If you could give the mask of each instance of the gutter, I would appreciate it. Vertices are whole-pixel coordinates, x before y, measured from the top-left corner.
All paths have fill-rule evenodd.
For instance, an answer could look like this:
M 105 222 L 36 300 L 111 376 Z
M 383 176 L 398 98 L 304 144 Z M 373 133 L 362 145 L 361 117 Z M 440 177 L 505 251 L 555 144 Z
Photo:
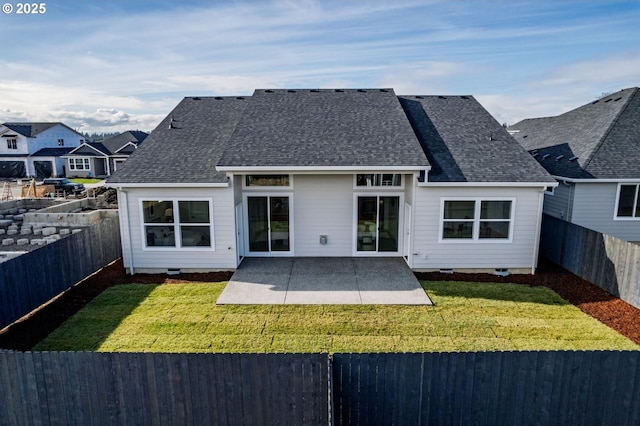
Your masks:
M 640 178 L 610 178 L 606 179 L 590 178 L 586 179 L 574 178 L 570 178 L 561 176 L 557 176 L 553 175 L 554 179 L 561 181 L 572 183 L 640 183 Z
M 418 182 L 419 187 L 495 187 L 542 187 L 546 188 L 551 187 L 555 188 L 560 184 L 557 182 Z

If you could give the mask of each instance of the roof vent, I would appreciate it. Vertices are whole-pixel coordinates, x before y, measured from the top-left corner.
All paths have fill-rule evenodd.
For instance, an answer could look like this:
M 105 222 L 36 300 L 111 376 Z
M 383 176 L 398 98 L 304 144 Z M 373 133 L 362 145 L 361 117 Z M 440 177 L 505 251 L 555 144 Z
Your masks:
M 560 155 L 556 157 L 555 160 L 558 161 L 562 159 L 563 157 L 564 159 L 564 155 Z
M 310 92 L 317 93 L 321 91 L 318 89 L 311 89 Z
M 342 89 L 336 89 L 333 91 L 340 93 L 344 92 L 344 90 Z
M 366 93 L 366 90 L 362 89 L 357 89 L 357 93 L 358 92 Z
M 470 97 L 468 96 L 460 96 L 461 99 L 470 99 Z
M 387 92 L 390 90 L 384 89 L 380 89 L 380 92 Z
M 544 154 L 542 158 L 544 159 L 548 159 L 546 158 L 550 157 L 550 154 Z
M 523 138 L 524 139 L 528 137 L 528 135 L 524 135 Z
M 424 96 L 415 96 L 416 99 L 424 99 Z
M 592 102 L 592 105 L 598 103 L 599 101 L 600 100 L 595 100 L 597 101 Z
M 237 96 L 239 97 L 236 97 L 236 99 L 240 100 L 244 100 L 245 98 L 241 96 Z
M 578 158 L 577 156 L 573 156 L 569 158 L 569 161 L 574 161 L 578 159 Z
M 439 99 L 448 99 L 444 96 L 438 96 Z
M 615 99 L 614 100 L 614 101 L 618 101 L 622 99 L 623 98 L 619 97 Z
M 611 101 L 613 100 L 611 99 L 612 98 L 608 99 L 604 102 L 607 103 Z
M 290 90 L 292 89 L 286 91 L 289 93 L 296 93 L 296 90 Z
M 193 97 L 192 99 L 198 101 L 202 99 L 199 97 Z
M 265 90 L 265 93 L 274 93 L 274 91 L 269 89 Z
M 225 98 L 221 97 L 217 96 L 219 97 L 216 97 L 213 99 L 218 100 L 222 100 Z
M 534 157 L 535 157 L 539 155 L 539 153 L 537 152 L 535 152 L 531 154 L 533 158 Z

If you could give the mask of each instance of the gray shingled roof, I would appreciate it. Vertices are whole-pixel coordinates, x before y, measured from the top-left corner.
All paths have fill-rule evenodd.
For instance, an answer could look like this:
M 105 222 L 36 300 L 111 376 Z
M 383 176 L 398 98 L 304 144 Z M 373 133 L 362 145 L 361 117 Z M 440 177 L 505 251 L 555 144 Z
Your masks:
M 509 131 L 519 131 L 513 135 L 519 143 L 533 154 L 538 161 L 553 175 L 571 178 L 588 178 L 611 179 L 640 178 L 640 92 L 639 88 L 629 88 L 609 95 L 558 116 L 524 120 L 509 127 Z
M 108 183 L 207 183 L 226 182 L 225 172 L 216 172 L 215 166 L 247 168 L 267 166 L 283 168 L 294 167 L 394 167 L 427 168 L 431 163 L 430 181 L 445 182 L 555 182 L 476 100 L 468 96 L 396 96 L 392 89 L 305 90 L 257 90 L 252 97 L 221 97 L 185 98 L 158 126 L 122 166 L 108 179 Z
M 63 123 L 57 122 L 8 122 L 2 124 L 12 130 L 24 136 L 31 137 L 36 137 L 40 133 L 46 130 L 59 124 L 71 130 L 75 131 L 67 126 Z
M 120 134 L 107 139 L 101 141 L 102 145 L 107 149 L 110 154 L 114 154 L 120 149 L 124 146 L 130 143 L 137 145 L 141 143 L 145 140 L 148 135 L 147 133 L 140 131 L 127 131 Z
M 285 167 L 319 167 L 328 166 L 347 167 L 406 166 L 427 167 L 428 163 L 392 89 L 330 89 L 314 90 L 305 89 L 301 90 L 256 90 L 245 112 L 217 165 L 224 167 L 247 167 L 262 166 Z
M 471 96 L 399 96 L 400 101 L 420 140 L 432 166 L 429 176 L 429 181 L 438 182 L 555 182 L 545 170 L 533 161 L 530 156 L 488 112 Z
M 100 142 L 90 142 L 81 145 L 70 152 L 68 156 L 79 156 L 100 157 L 107 156 L 111 154 L 109 150 Z
M 63 147 L 57 148 L 43 148 L 32 154 L 29 155 L 32 157 L 59 157 L 64 155 L 68 153 L 75 148 L 71 147 Z
M 227 141 L 233 132 L 249 100 L 241 97 L 189 97 L 182 100 L 176 107 L 158 126 L 130 157 L 117 170 L 107 181 L 112 184 L 123 183 L 220 183 L 228 181 L 225 173 L 216 171 L 215 166 Z

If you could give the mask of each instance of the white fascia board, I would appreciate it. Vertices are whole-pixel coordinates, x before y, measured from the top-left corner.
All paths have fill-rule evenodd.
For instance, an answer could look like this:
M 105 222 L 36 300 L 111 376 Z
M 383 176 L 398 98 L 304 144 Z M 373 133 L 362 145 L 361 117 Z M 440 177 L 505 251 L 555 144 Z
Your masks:
M 418 182 L 418 187 L 545 187 L 543 188 L 552 187 L 556 187 L 560 184 L 557 182 Z
M 431 166 L 253 166 L 249 167 L 245 166 L 216 166 L 216 171 L 226 172 L 233 174 L 264 173 L 288 173 L 311 174 L 345 173 L 362 172 L 376 172 L 385 171 L 403 173 L 418 171 L 426 171 L 430 170 Z
M 229 183 L 174 183 L 176 182 L 168 183 L 164 183 L 160 182 L 154 183 L 112 183 L 106 182 L 105 186 L 114 188 L 118 189 L 125 188 L 164 188 L 168 187 L 175 188 L 224 188 L 229 187 Z
M 607 179 L 600 179 L 592 178 L 588 179 L 570 178 L 559 176 L 553 176 L 555 179 L 566 182 L 573 183 L 640 183 L 640 178 L 629 178 Z

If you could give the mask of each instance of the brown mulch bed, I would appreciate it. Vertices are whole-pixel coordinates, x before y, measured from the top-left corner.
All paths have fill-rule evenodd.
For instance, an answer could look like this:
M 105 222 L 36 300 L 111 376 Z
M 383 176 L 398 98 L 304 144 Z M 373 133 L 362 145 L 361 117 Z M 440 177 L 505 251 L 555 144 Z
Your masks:
M 0 335 L 0 348 L 24 351 L 29 350 L 108 287 L 123 283 L 160 284 L 164 283 L 207 282 L 228 281 L 233 272 L 225 272 L 186 274 L 171 276 L 164 274 L 126 274 L 120 259 L 68 290 L 41 308 L 7 328 Z M 548 287 L 589 315 L 597 319 L 640 345 L 640 309 L 634 307 L 614 296 L 557 266 L 543 261 L 536 275 L 511 275 L 507 277 L 501 277 L 490 274 L 443 274 L 438 272 L 416 273 L 417 278 L 423 280 L 448 281 L 505 282 Z

